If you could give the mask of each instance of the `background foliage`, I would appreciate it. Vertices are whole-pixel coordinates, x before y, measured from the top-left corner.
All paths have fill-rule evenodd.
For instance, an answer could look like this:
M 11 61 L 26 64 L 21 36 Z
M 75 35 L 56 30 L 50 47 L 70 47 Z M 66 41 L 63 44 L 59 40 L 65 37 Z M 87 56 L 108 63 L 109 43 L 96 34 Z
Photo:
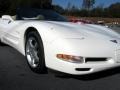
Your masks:
M 16 13 L 16 9 L 19 7 L 27 7 L 42 8 L 48 8 L 53 9 L 62 14 L 66 15 L 82 17 L 112 17 L 110 18 L 115 17 L 120 18 L 120 3 L 116 3 L 111 5 L 108 7 L 98 6 L 94 7 L 95 1 L 96 0 L 85 0 L 89 2 L 84 5 L 84 2 L 83 4 L 83 8 L 79 8 L 73 5 L 72 5 L 69 3 L 67 8 L 64 8 L 58 5 L 51 5 L 51 0 L 50 1 L 49 3 L 48 0 L 1 0 L 0 3 L 0 15 L 7 14 L 14 15 Z

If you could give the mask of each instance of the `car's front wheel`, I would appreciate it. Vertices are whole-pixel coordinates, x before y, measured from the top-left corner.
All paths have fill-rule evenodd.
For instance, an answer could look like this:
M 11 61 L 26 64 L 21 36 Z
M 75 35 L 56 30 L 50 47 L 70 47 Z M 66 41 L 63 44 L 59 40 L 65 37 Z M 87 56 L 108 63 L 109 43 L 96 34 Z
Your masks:
M 46 71 L 45 63 L 44 54 L 44 50 L 41 38 L 37 31 L 33 31 L 29 32 L 26 36 L 26 41 L 25 48 L 26 58 L 29 66 L 34 72 L 39 73 L 45 73 Z

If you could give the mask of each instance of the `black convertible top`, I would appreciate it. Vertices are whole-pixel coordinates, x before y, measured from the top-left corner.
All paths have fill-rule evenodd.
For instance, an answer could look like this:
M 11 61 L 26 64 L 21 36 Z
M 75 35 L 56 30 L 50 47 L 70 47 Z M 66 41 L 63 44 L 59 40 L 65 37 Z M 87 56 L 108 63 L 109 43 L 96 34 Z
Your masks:
M 18 8 L 17 11 L 16 19 L 19 20 L 24 20 L 23 17 L 26 18 L 33 18 L 39 16 L 43 16 L 44 18 L 44 20 L 53 21 L 68 21 L 66 18 L 61 15 L 50 9 L 43 9 L 29 8 Z

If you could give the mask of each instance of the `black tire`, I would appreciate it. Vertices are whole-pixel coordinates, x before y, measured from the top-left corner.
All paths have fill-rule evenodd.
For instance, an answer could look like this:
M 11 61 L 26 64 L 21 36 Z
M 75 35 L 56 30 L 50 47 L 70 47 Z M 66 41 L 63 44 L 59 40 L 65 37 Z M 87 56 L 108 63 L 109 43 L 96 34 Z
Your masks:
M 25 52 L 26 53 L 26 59 L 27 59 L 27 62 L 32 71 L 34 71 L 35 73 L 40 73 L 40 74 L 43 74 L 47 72 L 46 66 L 45 66 L 44 48 L 43 48 L 43 43 L 42 43 L 42 40 L 39 34 L 38 33 L 37 31 L 32 31 L 30 32 L 26 35 Z M 29 55 L 29 53 L 34 52 L 34 50 L 33 51 L 30 49 L 30 46 L 29 43 L 30 43 L 30 41 L 29 41 L 31 38 L 34 38 L 34 40 L 33 41 L 31 41 L 31 43 L 37 43 L 37 46 L 36 47 L 38 48 L 35 50 L 37 52 L 37 54 L 33 53 L 34 55 L 32 55 L 31 54 Z M 30 60 L 31 60 L 31 62 L 33 62 L 32 59 L 29 60 L 29 58 L 28 57 L 30 57 L 30 55 L 31 55 L 32 58 L 34 58 L 33 60 L 34 60 L 34 63 L 37 65 L 34 67 L 30 64 Z M 37 63 L 35 63 L 35 59 L 36 59 Z M 37 57 L 37 59 L 33 57 Z M 29 48 L 30 50 L 26 49 Z M 35 42 L 34 41 L 35 40 Z M 28 51 L 27 51 L 28 50 Z M 30 50 L 31 50 L 31 51 Z

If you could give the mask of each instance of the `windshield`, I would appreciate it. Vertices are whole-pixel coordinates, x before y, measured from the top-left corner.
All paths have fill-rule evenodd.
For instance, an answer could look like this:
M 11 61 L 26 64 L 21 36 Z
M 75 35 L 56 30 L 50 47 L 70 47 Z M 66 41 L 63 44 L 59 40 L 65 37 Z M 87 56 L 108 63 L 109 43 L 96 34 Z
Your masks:
M 53 21 L 60 21 L 67 22 L 68 20 L 66 18 L 59 14 L 54 11 L 50 10 L 38 9 L 18 9 L 17 14 L 17 20 L 40 20 Z

